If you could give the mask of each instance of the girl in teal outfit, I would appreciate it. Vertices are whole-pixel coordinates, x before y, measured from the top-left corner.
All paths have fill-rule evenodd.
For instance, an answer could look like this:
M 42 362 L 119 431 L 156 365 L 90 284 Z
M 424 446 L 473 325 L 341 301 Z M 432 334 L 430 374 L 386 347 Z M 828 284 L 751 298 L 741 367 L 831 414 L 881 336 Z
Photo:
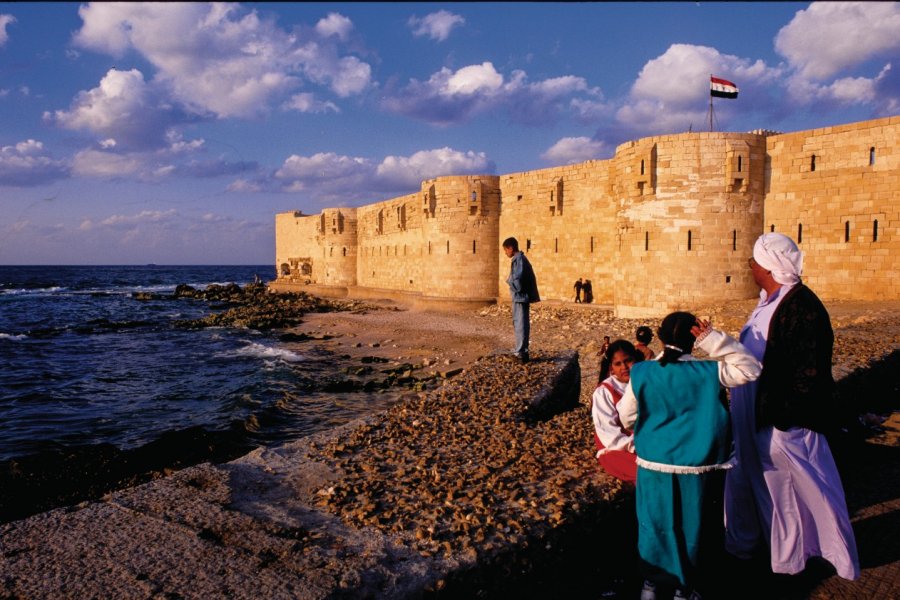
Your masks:
M 658 585 L 675 587 L 675 598 L 699 598 L 699 594 L 691 589 L 696 584 L 696 569 L 703 539 L 709 535 L 708 528 L 722 526 L 721 491 L 721 471 L 730 467 L 731 446 L 729 413 L 720 396 L 721 386 L 731 387 L 755 380 L 760 375 L 761 365 L 739 342 L 686 312 L 675 312 L 664 319 L 657 333 L 665 348 L 660 360 L 637 363 L 632 367 L 630 381 L 617 407 L 623 426 L 633 429 L 638 468 L 636 488 L 636 504 L 639 528 L 638 550 L 648 574 L 640 600 L 656 600 Z M 696 360 L 690 355 L 695 344 L 713 360 Z M 708 508 L 717 506 L 710 522 Z

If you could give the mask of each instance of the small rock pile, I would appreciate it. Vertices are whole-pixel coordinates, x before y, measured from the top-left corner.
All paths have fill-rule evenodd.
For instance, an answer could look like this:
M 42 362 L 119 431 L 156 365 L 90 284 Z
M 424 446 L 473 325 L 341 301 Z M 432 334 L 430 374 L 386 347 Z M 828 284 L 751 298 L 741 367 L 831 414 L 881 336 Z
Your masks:
M 528 401 L 539 396 L 553 376 L 554 363 L 538 354 L 529 365 L 521 365 L 510 357 L 499 355 L 485 357 L 475 363 L 463 377 L 450 381 L 438 390 L 396 404 L 377 419 L 317 448 L 342 476 L 314 494 L 317 505 L 355 528 L 373 527 L 388 535 L 398 535 L 424 556 L 457 556 L 473 562 L 479 554 L 526 543 L 563 524 L 585 506 L 615 497 L 622 485 L 597 470 L 590 441 L 590 416 L 586 406 L 578 405 L 547 420 L 535 415 Z M 560 376 L 578 381 L 577 373 L 567 372 Z

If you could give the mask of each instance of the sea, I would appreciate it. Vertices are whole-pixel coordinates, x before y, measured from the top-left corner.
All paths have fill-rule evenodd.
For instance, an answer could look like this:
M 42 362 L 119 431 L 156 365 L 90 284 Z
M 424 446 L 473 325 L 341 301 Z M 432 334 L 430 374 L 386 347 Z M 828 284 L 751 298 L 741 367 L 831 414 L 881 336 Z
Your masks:
M 236 328 L 185 329 L 174 326 L 175 320 L 199 318 L 228 308 L 208 301 L 171 297 L 177 285 L 184 283 L 203 290 L 209 285 L 235 283 L 242 286 L 259 279 L 265 282 L 275 278 L 274 266 L 0 266 L 0 424 L 0 461 L 106 443 L 123 451 L 138 448 L 178 431 L 235 432 L 250 446 L 275 446 L 387 408 L 391 394 L 337 393 L 326 383 L 339 380 L 347 357 L 336 356 L 322 342 L 282 342 L 277 331 L 265 332 Z M 136 292 L 150 292 L 151 300 L 136 299 Z

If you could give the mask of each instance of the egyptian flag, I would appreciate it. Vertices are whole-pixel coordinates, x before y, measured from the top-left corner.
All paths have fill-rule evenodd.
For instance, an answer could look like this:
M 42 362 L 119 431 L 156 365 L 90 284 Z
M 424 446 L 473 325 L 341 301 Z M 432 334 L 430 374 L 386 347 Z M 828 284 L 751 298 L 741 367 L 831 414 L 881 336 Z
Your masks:
M 711 76 L 710 81 L 710 95 L 714 97 L 734 99 L 738 97 L 738 87 L 732 82 Z

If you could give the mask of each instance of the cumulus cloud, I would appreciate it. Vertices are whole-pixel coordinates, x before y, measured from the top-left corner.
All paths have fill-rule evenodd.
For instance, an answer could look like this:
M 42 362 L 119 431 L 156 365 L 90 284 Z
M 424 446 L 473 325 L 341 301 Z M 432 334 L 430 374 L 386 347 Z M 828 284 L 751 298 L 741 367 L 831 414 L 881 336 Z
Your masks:
M 701 126 L 706 115 L 710 73 L 736 82 L 741 90 L 742 107 L 745 112 L 760 104 L 760 92 L 752 92 L 754 88 L 763 89 L 766 84 L 776 82 L 783 73 L 781 67 L 770 67 L 760 60 L 754 60 L 721 53 L 715 48 L 685 44 L 673 44 L 662 55 L 647 62 L 642 69 L 632 87 L 628 98 L 616 112 L 615 118 L 619 126 L 641 134 L 688 130 L 692 125 Z M 726 117 L 731 107 L 725 105 L 718 110 Z
M 414 36 L 418 37 L 427 36 L 433 40 L 442 41 L 446 40 L 454 27 L 463 25 L 466 21 L 462 16 L 443 10 L 437 12 L 429 14 L 421 18 L 414 16 L 410 17 L 408 24 L 412 30 Z
M 496 70 L 491 61 L 475 65 L 469 65 L 454 71 L 446 67 L 435 73 L 425 82 L 413 79 L 402 89 L 387 94 L 382 105 L 387 110 L 438 125 L 447 125 L 464 121 L 489 111 L 504 110 L 510 119 L 526 123 L 545 123 L 569 108 L 566 101 L 576 94 L 581 94 L 586 98 L 600 97 L 600 91 L 589 87 L 583 77 L 563 76 L 535 82 L 528 81 L 527 74 L 520 70 L 513 71 L 508 78 Z
M 150 182 L 158 181 L 177 176 L 196 178 L 210 178 L 259 171 L 259 165 L 255 162 L 240 161 L 234 162 L 221 157 L 207 157 L 201 139 L 188 142 L 173 140 L 169 147 L 161 150 L 145 152 L 116 152 L 101 148 L 97 149 L 91 148 L 82 150 L 76 153 L 72 161 L 71 171 L 73 175 L 86 178 L 110 180 L 131 179 Z
M 286 110 L 295 110 L 304 113 L 326 113 L 330 111 L 337 113 L 341 112 L 338 106 L 329 101 L 318 101 L 312 93 L 299 93 L 291 97 L 282 107 Z
M 172 126 L 190 120 L 158 95 L 157 91 L 145 81 L 142 73 L 136 69 L 125 71 L 111 69 L 96 88 L 78 93 L 72 102 L 69 110 L 58 110 L 52 113 L 45 113 L 45 119 L 54 122 L 67 129 L 88 131 L 102 139 L 105 147 L 135 148 L 158 147 L 166 145 L 166 138 Z
M 281 104 L 286 96 L 305 80 L 326 86 L 339 96 L 344 97 L 364 91 L 371 84 L 371 67 L 356 57 L 344 54 L 337 45 L 351 29 L 353 23 L 335 12 L 304 33 L 300 28 L 291 32 L 280 29 L 273 20 L 261 19 L 256 12 L 231 3 L 90 3 L 79 8 L 83 24 L 73 38 L 77 46 L 120 57 L 132 49 L 148 60 L 157 70 L 153 81 L 166 89 L 173 98 L 198 114 L 210 114 L 220 118 L 257 116 L 268 111 L 274 103 Z
M 333 35 L 337 37 L 341 40 L 346 40 L 353 28 L 353 24 L 350 19 L 338 13 L 329 13 L 328 16 L 320 20 L 316 26 L 316 31 L 325 38 Z
M 787 88 L 791 97 L 796 101 L 805 104 L 815 102 L 826 105 L 832 104 L 840 106 L 879 104 L 886 99 L 878 92 L 881 82 L 887 79 L 892 69 L 891 65 L 887 63 L 876 77 L 846 77 L 837 79 L 829 83 L 818 83 L 805 78 L 800 75 L 794 75 L 788 79 Z
M 6 185 L 18 187 L 26 187 L 44 184 L 54 180 L 62 179 L 68 176 L 68 167 L 64 162 L 53 159 L 45 150 L 42 142 L 29 139 L 14 145 L 0 147 L 0 185 Z
M 127 178 L 147 172 L 144 163 L 137 156 L 122 155 L 96 150 L 89 149 L 77 152 L 73 158 L 72 169 L 73 174 L 81 177 L 111 179 Z
M 486 153 L 464 152 L 445 147 L 438 149 L 419 151 L 408 157 L 396 156 L 387 156 L 376 169 L 377 177 L 383 186 L 390 188 L 400 188 L 417 189 L 423 180 L 445 175 L 488 174 L 494 173 L 496 169 L 495 163 L 487 158 Z
M 7 25 L 11 24 L 16 22 L 16 18 L 11 15 L 4 14 L 0 14 L 0 47 L 4 46 L 8 40 L 8 33 L 6 30 Z
M 317 200 L 347 202 L 361 200 L 372 201 L 374 196 L 388 197 L 409 193 L 418 189 L 422 180 L 445 175 L 476 174 L 489 174 L 495 172 L 496 166 L 485 154 L 471 151 L 463 152 L 446 147 L 420 151 L 408 156 L 387 156 L 379 163 L 369 158 L 340 155 L 333 153 L 320 153 L 309 156 L 291 155 L 274 174 L 274 179 L 280 184 L 282 191 L 301 192 Z M 236 180 L 231 187 L 233 191 L 253 191 L 259 189 L 259 183 L 245 180 Z
M 780 30 L 775 39 L 775 49 L 787 59 L 803 78 L 815 80 L 826 80 L 847 69 L 861 64 L 873 58 L 883 57 L 900 50 L 900 2 L 814 2 L 807 9 L 798 11 L 790 23 Z
M 567 137 L 559 140 L 545 152 L 540 157 L 552 164 L 571 164 L 604 157 L 608 157 L 611 153 L 607 144 L 602 141 L 596 140 L 586 137 Z

